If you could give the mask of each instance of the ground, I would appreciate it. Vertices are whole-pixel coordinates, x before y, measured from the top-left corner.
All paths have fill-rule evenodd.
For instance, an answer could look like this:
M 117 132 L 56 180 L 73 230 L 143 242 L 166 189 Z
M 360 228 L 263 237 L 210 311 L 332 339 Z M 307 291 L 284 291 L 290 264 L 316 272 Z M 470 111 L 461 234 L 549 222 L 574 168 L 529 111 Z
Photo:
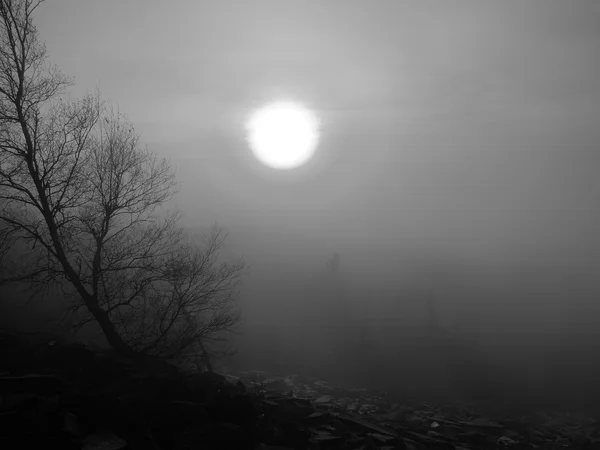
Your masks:
M 539 411 L 526 414 L 508 414 L 489 405 L 433 404 L 405 398 L 394 398 L 385 392 L 337 386 L 324 380 L 294 375 L 276 377 L 257 370 L 226 374 L 206 373 L 187 373 L 159 360 L 124 358 L 112 352 L 93 351 L 82 345 L 44 344 L 25 343 L 14 335 L 0 334 L 0 449 L 27 448 L 54 446 L 63 449 L 105 450 L 134 449 L 175 450 L 198 449 L 298 450 L 453 449 L 510 448 L 515 449 L 600 449 L 600 421 L 582 416 Z

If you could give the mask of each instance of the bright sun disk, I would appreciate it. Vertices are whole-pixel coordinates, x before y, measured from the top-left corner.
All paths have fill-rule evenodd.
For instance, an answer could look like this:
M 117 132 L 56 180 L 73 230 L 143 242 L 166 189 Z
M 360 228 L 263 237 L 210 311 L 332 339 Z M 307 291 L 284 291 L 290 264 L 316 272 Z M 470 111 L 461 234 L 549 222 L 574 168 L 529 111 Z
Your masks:
M 298 103 L 289 101 L 280 101 L 267 104 L 252 113 L 246 124 L 248 142 L 256 158 L 265 165 L 280 170 L 296 168 L 304 164 L 312 157 L 318 143 L 318 121 L 314 113 Z

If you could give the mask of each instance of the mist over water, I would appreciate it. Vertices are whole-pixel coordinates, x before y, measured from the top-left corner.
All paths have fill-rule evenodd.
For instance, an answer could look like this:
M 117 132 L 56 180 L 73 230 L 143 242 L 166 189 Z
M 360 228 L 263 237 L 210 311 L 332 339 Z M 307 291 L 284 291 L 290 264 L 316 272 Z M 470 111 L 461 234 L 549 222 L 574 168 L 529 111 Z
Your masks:
M 419 231 L 398 231 L 396 240 L 366 233 L 362 238 L 314 237 L 298 232 L 278 233 L 267 230 L 232 230 L 231 247 L 243 253 L 252 270 L 243 287 L 244 322 L 239 343 L 240 354 L 234 361 L 246 367 L 254 367 L 281 373 L 302 372 L 348 384 L 386 389 L 407 395 L 449 399 L 493 400 L 529 407 L 595 408 L 599 394 L 594 381 L 600 370 L 596 357 L 599 347 L 597 288 L 594 267 L 584 249 L 581 235 L 562 236 L 562 242 L 546 240 L 546 248 L 535 242 L 535 236 L 526 228 L 503 244 L 493 242 L 503 231 L 501 224 L 487 230 L 490 242 L 482 246 L 485 230 L 469 229 L 480 236 L 475 243 L 446 236 L 444 222 L 439 220 L 437 240 L 419 235 Z M 341 256 L 337 274 L 326 263 L 336 251 Z M 547 257 L 553 246 L 555 257 Z

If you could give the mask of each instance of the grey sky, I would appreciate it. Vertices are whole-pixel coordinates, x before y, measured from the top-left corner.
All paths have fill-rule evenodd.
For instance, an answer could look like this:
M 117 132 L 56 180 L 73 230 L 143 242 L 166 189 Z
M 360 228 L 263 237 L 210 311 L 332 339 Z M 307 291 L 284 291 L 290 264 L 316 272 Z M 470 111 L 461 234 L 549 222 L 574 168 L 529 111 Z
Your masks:
M 496 265 L 516 261 L 566 268 L 593 286 L 591 265 L 600 255 L 597 233 L 600 225 L 600 42 L 600 7 L 596 0 L 514 0 L 408 1 L 396 0 L 260 1 L 52 0 L 40 6 L 36 21 L 53 61 L 76 79 L 75 95 L 100 87 L 103 97 L 114 102 L 130 117 L 151 149 L 172 159 L 183 187 L 176 201 L 189 226 L 219 221 L 241 235 L 276 231 L 289 248 L 292 236 L 304 236 L 318 249 L 339 249 L 344 254 L 375 261 L 392 247 L 418 249 Z M 298 171 L 277 173 L 256 163 L 245 146 L 242 119 L 250 109 L 281 95 L 295 98 L 315 109 L 322 119 L 322 139 L 315 160 Z M 254 245 L 269 245 L 266 236 Z

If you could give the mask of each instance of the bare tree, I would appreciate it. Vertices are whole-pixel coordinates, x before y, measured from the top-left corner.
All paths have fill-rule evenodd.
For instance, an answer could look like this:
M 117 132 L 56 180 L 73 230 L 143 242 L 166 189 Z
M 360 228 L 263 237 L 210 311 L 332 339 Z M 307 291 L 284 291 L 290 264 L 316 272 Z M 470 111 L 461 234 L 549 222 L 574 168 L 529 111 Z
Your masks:
M 340 267 L 340 261 L 341 259 L 339 253 L 335 252 L 334 252 L 331 257 L 327 260 L 326 264 L 327 268 L 333 272 L 335 274 L 339 273 Z
M 191 241 L 185 236 L 177 214 L 159 213 L 161 208 L 177 191 L 174 173 L 167 161 L 140 147 L 139 136 L 126 118 L 102 104 L 97 93 L 74 102 L 60 97 L 71 83 L 57 68 L 46 65 L 46 50 L 32 21 L 32 14 L 41 2 L 29 0 L 0 0 L 0 222 L 4 267 L 8 272 L 3 282 L 26 281 L 41 291 L 52 285 L 61 286 L 76 326 L 96 320 L 110 345 L 119 352 L 153 354 L 170 357 L 193 344 L 208 342 L 218 334 L 233 327 L 240 320 L 236 304 L 237 286 L 244 268 L 242 261 L 229 264 L 218 260 L 218 252 L 226 236 L 222 230 L 215 226 L 204 242 Z M 7 249 L 12 250 L 13 259 L 6 262 Z

